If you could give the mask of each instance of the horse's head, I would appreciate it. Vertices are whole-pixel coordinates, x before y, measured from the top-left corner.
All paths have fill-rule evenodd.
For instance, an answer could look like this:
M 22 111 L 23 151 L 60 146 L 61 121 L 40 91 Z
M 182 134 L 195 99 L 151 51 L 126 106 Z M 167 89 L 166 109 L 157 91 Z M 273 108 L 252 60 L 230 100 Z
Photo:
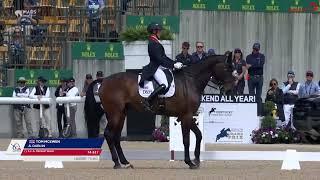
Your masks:
M 224 93 L 228 94 L 232 94 L 233 86 L 234 88 L 235 78 L 233 72 L 232 57 L 232 53 L 231 51 L 227 51 L 223 56 L 218 56 L 218 63 L 213 67 L 212 72 L 214 72 L 214 78 L 219 81 L 223 84 L 223 89 Z

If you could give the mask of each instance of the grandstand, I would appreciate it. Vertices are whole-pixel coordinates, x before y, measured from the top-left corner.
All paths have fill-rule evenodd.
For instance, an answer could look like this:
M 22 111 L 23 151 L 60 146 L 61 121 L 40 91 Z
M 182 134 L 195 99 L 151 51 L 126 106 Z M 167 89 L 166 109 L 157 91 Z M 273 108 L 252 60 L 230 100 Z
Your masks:
M 1 33 L 4 38 L 4 42 L 0 43 L 0 56 L 2 87 L 12 83 L 7 82 L 7 70 L 13 68 L 42 69 L 72 69 L 71 62 L 69 53 L 71 53 L 70 44 L 75 41 L 80 42 L 93 41 L 106 42 L 110 40 L 115 30 L 118 34 L 125 26 L 125 15 L 170 15 L 178 11 L 175 1 L 163 0 L 104 0 L 105 6 L 102 13 L 100 21 L 100 33 L 91 37 L 89 30 L 87 10 L 85 6 L 85 0 L 39 0 L 35 7 L 38 13 L 39 19 L 37 26 L 30 35 L 22 32 L 23 37 L 23 43 L 24 61 L 17 62 L 13 60 L 10 55 L 10 46 L 7 44 L 13 39 L 12 28 L 19 26 L 16 7 L 20 5 L 14 4 L 14 0 L 5 0 L 0 2 L 3 6 L 0 6 L 0 25 L 2 28 Z M 33 40 L 31 42 L 25 41 L 29 39 Z

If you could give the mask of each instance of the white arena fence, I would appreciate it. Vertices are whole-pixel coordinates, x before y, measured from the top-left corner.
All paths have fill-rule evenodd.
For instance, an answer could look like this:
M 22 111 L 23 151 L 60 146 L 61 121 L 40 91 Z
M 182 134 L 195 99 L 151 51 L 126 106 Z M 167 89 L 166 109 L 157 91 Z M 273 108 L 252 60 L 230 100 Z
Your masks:
M 281 169 L 286 170 L 300 169 L 299 161 L 320 161 L 320 152 L 298 152 L 292 149 L 288 149 L 287 151 L 201 151 L 201 161 L 216 160 L 237 160 L 254 161 L 258 160 L 279 161 L 283 161 Z M 34 99 L 26 98 L 0 97 L 0 104 L 45 104 L 62 103 L 66 104 L 67 110 L 67 116 L 70 117 L 69 104 L 72 103 L 83 103 L 85 99 L 84 97 L 59 97 L 54 100 L 51 98 Z M 184 156 L 182 151 L 173 152 L 172 150 L 164 151 L 146 151 L 124 151 L 128 159 L 135 160 L 183 160 Z M 0 160 L 16 160 L 14 161 L 22 160 L 19 153 L 13 153 L 8 152 L 10 148 L 11 144 L 10 143 L 7 151 L 0 151 Z M 45 167 L 50 168 L 63 168 L 62 162 L 58 160 L 55 162 L 47 161 Z M 109 151 L 103 151 L 101 155 L 100 159 L 105 160 L 111 160 Z M 40 117 L 41 117 L 42 108 L 40 105 Z M 171 154 L 175 152 L 175 155 Z M 201 121 L 201 118 L 198 119 Z M 23 144 L 22 147 L 23 150 Z

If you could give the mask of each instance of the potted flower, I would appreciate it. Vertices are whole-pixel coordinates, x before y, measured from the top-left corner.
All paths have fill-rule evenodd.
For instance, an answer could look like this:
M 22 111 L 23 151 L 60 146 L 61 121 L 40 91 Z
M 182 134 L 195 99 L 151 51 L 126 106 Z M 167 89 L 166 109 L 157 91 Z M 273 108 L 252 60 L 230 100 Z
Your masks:
M 301 138 L 299 133 L 292 129 L 288 127 L 276 127 L 275 114 L 276 108 L 276 106 L 273 102 L 267 101 L 264 106 L 265 116 L 262 120 L 260 128 L 252 131 L 251 138 L 253 142 L 253 143 L 260 144 L 264 144 L 283 143 L 297 143 L 301 141 Z
M 149 63 L 148 48 L 148 41 L 149 33 L 147 32 L 147 28 L 143 26 L 139 26 L 137 27 L 130 27 L 126 29 L 122 32 L 120 34 L 120 38 L 123 42 L 124 49 L 125 63 L 125 69 L 140 69 L 145 65 Z M 163 29 L 161 33 L 160 40 L 161 44 L 163 45 L 165 50 L 168 57 L 172 58 L 173 53 L 172 52 L 172 45 L 173 35 L 169 30 L 165 29 Z

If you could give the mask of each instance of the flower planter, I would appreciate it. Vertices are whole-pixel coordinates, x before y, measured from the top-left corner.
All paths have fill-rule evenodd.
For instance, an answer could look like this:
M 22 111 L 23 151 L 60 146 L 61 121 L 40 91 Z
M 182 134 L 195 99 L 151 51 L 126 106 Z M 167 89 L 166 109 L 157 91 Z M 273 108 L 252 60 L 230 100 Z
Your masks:
M 125 68 L 126 70 L 131 69 L 143 69 L 141 68 L 149 63 L 148 46 L 148 41 L 135 41 L 133 42 L 123 42 L 124 50 L 125 64 Z M 164 40 L 159 42 L 163 45 L 167 56 L 171 58 L 173 58 L 172 47 L 173 42 L 168 40 Z

